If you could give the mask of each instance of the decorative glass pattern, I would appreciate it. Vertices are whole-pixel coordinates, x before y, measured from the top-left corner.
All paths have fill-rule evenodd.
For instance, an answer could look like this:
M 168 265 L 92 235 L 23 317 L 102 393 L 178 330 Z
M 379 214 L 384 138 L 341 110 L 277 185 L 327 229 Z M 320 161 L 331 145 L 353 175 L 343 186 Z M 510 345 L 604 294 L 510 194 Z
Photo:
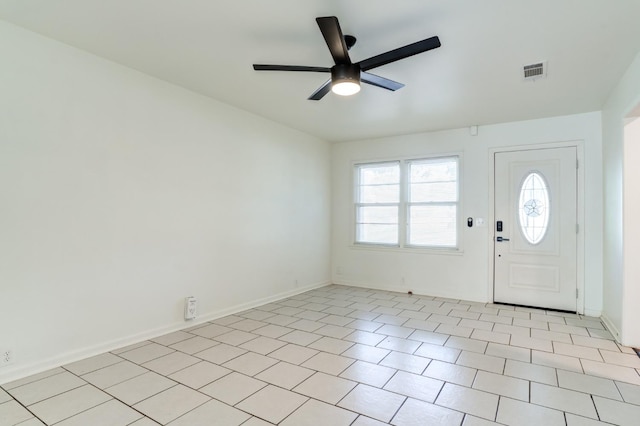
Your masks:
M 520 228 L 526 240 L 531 244 L 538 244 L 544 237 L 547 231 L 549 220 L 549 194 L 548 187 L 542 175 L 537 172 L 531 172 L 523 181 L 520 191 L 519 203 L 518 204 Z

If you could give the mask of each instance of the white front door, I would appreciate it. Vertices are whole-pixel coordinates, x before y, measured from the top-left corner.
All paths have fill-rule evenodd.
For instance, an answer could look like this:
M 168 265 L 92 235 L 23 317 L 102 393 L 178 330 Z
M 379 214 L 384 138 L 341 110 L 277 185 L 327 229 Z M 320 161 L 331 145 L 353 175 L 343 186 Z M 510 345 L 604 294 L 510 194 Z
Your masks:
M 575 147 L 566 147 L 494 153 L 495 169 L 494 275 L 494 302 L 571 311 L 575 312 L 577 307 L 577 155 Z

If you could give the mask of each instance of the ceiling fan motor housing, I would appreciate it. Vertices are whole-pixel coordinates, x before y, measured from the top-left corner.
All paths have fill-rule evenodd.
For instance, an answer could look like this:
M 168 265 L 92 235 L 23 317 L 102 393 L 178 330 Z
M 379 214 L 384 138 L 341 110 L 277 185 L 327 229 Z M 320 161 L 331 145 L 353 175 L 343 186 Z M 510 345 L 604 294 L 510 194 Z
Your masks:
M 337 64 L 331 68 L 331 75 L 332 83 L 335 84 L 342 82 L 351 82 L 360 85 L 360 69 L 359 65 L 355 64 Z

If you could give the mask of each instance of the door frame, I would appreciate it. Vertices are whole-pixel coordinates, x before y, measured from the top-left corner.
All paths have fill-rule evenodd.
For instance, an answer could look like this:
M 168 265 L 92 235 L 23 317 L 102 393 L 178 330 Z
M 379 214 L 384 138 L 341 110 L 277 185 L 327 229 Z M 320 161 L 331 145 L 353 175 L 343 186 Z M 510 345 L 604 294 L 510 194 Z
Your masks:
M 488 300 L 494 303 L 494 297 L 495 229 L 495 154 L 500 153 L 571 147 L 575 147 L 578 161 L 576 188 L 577 204 L 577 220 L 578 230 L 577 234 L 576 273 L 578 295 L 576 305 L 578 314 L 584 314 L 585 306 L 585 237 L 584 214 L 585 171 L 584 148 L 584 140 L 568 141 L 522 145 L 506 146 L 489 148 L 489 208 L 488 221 L 489 231 L 487 240 L 489 256 L 488 281 L 489 285 L 487 290 Z

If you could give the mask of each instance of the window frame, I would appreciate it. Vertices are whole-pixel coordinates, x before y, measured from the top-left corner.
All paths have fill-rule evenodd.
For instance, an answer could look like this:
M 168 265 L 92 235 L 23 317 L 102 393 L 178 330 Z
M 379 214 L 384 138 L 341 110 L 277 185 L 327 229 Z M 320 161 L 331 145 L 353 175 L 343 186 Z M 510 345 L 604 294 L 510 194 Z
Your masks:
M 459 225 L 459 203 L 460 199 L 459 172 L 460 164 L 458 156 L 448 155 L 450 156 L 435 156 L 427 158 L 412 159 L 404 160 L 405 166 L 406 185 L 405 212 L 405 228 L 406 228 L 404 241 L 405 247 L 412 248 L 445 249 L 458 249 L 460 228 Z M 442 159 L 453 159 L 456 163 L 456 178 L 455 201 L 418 201 L 412 202 L 410 199 L 411 195 L 410 186 L 413 182 L 410 182 L 410 168 L 413 163 L 417 164 L 423 162 L 427 162 Z M 412 206 L 454 206 L 456 211 L 455 220 L 455 242 L 453 246 L 449 245 L 436 245 L 410 244 L 410 210 Z
M 402 239 L 401 230 L 401 218 L 403 182 L 402 181 L 402 166 L 400 160 L 385 161 L 355 164 L 353 181 L 354 183 L 353 206 L 353 218 L 352 225 L 354 226 L 353 243 L 360 245 L 367 245 L 387 247 L 400 247 Z M 399 194 L 397 203 L 365 203 L 359 202 L 361 186 L 363 186 L 360 181 L 360 175 L 359 171 L 362 166 L 388 165 L 397 164 L 399 169 Z M 397 232 L 397 239 L 396 243 L 363 242 L 358 241 L 359 226 L 361 222 L 359 222 L 359 208 L 368 206 L 387 207 L 397 206 L 398 211 Z
M 357 249 L 370 250 L 421 252 L 431 252 L 439 254 L 463 254 L 462 226 L 463 196 L 463 157 L 461 152 L 452 152 L 429 155 L 400 157 L 384 159 L 377 159 L 357 161 L 352 161 L 352 189 L 351 200 L 352 206 L 350 247 Z M 457 202 L 435 202 L 431 204 L 451 204 L 456 206 L 456 242 L 455 246 L 433 246 L 409 244 L 408 240 L 409 232 L 409 205 L 426 205 L 430 203 L 409 203 L 409 163 L 433 160 L 451 158 L 457 160 Z M 359 201 L 359 167 L 364 166 L 388 164 L 398 162 L 400 169 L 400 195 L 398 217 L 398 244 L 386 244 L 357 241 L 358 211 Z

